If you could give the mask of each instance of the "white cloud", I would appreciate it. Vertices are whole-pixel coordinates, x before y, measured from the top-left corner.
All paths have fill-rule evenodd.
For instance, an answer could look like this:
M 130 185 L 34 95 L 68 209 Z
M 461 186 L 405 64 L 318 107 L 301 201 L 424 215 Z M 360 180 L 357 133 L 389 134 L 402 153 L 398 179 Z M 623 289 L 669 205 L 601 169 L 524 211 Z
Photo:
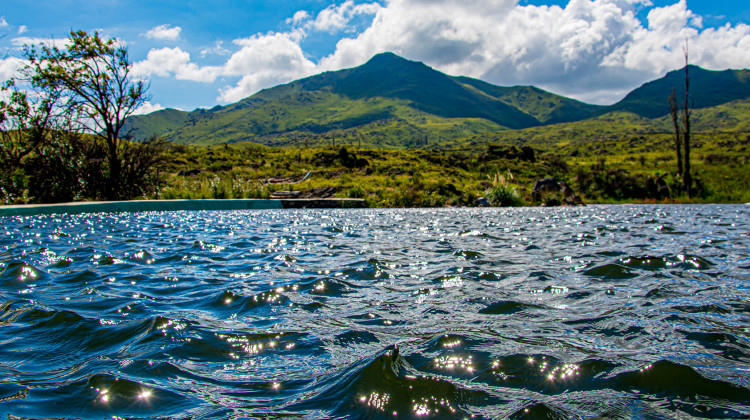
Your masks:
M 655 8 L 650 0 L 569 0 L 565 7 L 520 5 L 518 0 L 386 0 L 383 4 L 347 1 L 327 7 L 314 17 L 302 10 L 286 21 L 291 27 L 290 32 L 259 34 L 233 41 L 232 47 L 217 43 L 215 48 L 204 48 L 199 55 L 230 55 L 222 65 L 204 66 L 192 61 L 189 53 L 179 48 L 152 49 L 145 60 L 135 64 L 139 74 L 223 84 L 218 99 L 222 102 L 237 101 L 262 89 L 318 73 L 361 65 L 377 53 L 391 51 L 408 59 L 421 61 L 448 74 L 475 77 L 500 85 L 532 84 L 557 93 L 596 103 L 612 103 L 637 86 L 684 65 L 684 44 L 688 41 L 691 63 L 712 69 L 750 67 L 750 25 L 742 24 L 703 29 L 702 18 L 689 10 L 685 0 L 674 0 L 671 5 Z M 307 55 L 301 46 L 318 32 L 350 34 L 339 40 L 333 53 L 316 61 Z M 356 17 L 369 17 L 373 19 L 364 30 L 356 31 L 364 21 Z
M 11 42 L 16 48 L 20 48 L 26 45 L 41 45 L 54 46 L 60 49 L 64 49 L 67 48 L 68 39 L 66 38 L 63 39 L 26 37 L 16 37 L 11 40 Z
M 164 24 L 155 27 L 151 29 L 144 34 L 146 38 L 165 41 L 175 41 L 179 40 L 182 28 L 178 26 L 172 27 L 170 25 Z
M 4 28 L 9 26 L 9 25 L 6 20 L 3 16 L 0 16 L 0 28 Z
M 14 77 L 20 77 L 19 71 L 26 63 L 26 61 L 18 58 L 13 57 L 9 57 L 4 59 L 0 59 L 0 83 L 3 83 Z
M 138 76 L 145 76 L 154 75 L 164 77 L 171 77 L 172 75 L 179 80 L 186 80 L 200 82 L 213 82 L 221 73 L 220 67 L 212 66 L 199 67 L 197 64 L 191 62 L 190 54 L 177 47 L 173 48 L 166 48 L 153 49 L 148 52 L 146 60 L 141 61 L 133 64 L 133 73 Z
M 131 115 L 143 115 L 158 111 L 166 108 L 159 103 L 153 104 L 147 100 L 142 106 L 135 110 L 135 112 Z
M 234 86 L 225 87 L 221 90 L 219 99 L 224 102 L 234 102 L 250 95 L 262 89 L 316 73 L 317 69 L 316 65 L 305 56 L 299 44 L 293 40 L 291 35 L 280 33 L 265 34 L 233 41 L 242 48 L 230 57 L 223 69 L 223 75 L 228 76 L 241 76 L 240 81 Z
M 295 26 L 299 25 L 303 22 L 307 21 L 310 17 L 309 13 L 307 11 L 302 10 L 295 12 L 295 13 L 292 18 L 288 18 L 285 22 L 289 25 L 295 25 Z
M 223 46 L 223 41 L 217 41 L 214 47 L 206 48 L 202 49 L 200 52 L 201 57 L 204 57 L 208 55 L 217 55 L 222 56 L 231 54 L 231 51 L 227 49 Z
M 310 26 L 316 30 L 333 33 L 347 29 L 352 19 L 360 15 L 374 15 L 383 7 L 376 3 L 355 4 L 353 0 L 347 0 L 338 6 L 331 5 L 319 12 L 314 21 L 310 22 Z
M 24 33 L 27 32 L 28 29 L 26 25 L 20 25 L 17 30 L 17 34 L 19 35 Z
M 385 7 L 379 9 L 371 25 L 356 37 L 340 39 L 334 53 L 320 61 L 321 68 L 336 69 L 359 65 L 377 53 L 391 51 L 410 59 L 421 61 L 449 74 L 473 76 L 500 85 L 531 84 L 584 100 L 610 103 L 620 98 L 622 94 L 644 82 L 684 65 L 683 46 L 687 38 L 692 63 L 712 68 L 750 67 L 750 33 L 747 25 L 728 26 L 717 29 L 702 29 L 702 18 L 687 10 L 686 0 L 680 0 L 669 6 L 654 8 L 649 0 L 569 0 L 567 6 L 520 6 L 517 0 L 481 0 L 474 2 L 455 0 L 390 0 Z M 637 13 L 649 9 L 647 22 L 640 22 Z

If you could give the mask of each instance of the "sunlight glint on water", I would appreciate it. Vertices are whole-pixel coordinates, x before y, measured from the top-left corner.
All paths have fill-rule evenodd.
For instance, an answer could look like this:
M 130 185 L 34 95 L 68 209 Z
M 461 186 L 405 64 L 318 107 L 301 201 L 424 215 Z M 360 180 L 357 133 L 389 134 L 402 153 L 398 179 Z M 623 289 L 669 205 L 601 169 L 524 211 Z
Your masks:
M 749 418 L 750 408 L 750 206 L 595 206 L 583 208 L 538 209 L 330 210 L 142 213 L 4 218 L 0 232 L 0 415 L 53 418 L 172 417 L 214 418 L 271 416 L 421 418 L 558 418 L 603 416 L 609 418 Z

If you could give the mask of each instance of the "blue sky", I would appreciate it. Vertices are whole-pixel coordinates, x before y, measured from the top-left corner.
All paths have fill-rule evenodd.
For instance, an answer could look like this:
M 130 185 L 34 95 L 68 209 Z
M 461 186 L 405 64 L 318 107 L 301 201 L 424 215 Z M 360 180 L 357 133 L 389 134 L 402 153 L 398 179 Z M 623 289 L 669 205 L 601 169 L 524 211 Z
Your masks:
M 390 51 L 412 60 L 421 61 L 448 74 L 475 77 L 500 85 L 535 85 L 550 91 L 593 103 L 612 103 L 632 89 L 684 64 L 683 47 L 687 39 L 692 63 L 711 69 L 750 68 L 750 1 L 725 0 L 475 0 L 471 2 L 460 0 L 277 0 L 273 1 L 123 0 L 15 0 L 0 7 L 0 81 L 9 78 L 18 64 L 22 44 L 64 39 L 70 30 L 96 31 L 126 42 L 137 73 L 151 83 L 149 110 L 171 107 L 187 110 L 234 102 L 262 89 L 318 73 L 360 65 L 379 52 Z

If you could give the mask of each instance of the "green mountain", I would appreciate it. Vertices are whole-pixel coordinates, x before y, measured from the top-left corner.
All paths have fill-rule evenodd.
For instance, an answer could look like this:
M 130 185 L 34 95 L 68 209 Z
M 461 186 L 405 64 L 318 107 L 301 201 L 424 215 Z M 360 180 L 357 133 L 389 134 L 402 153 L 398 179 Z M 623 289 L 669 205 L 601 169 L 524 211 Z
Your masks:
M 707 108 L 750 97 L 750 70 L 735 70 L 713 71 L 707 70 L 691 65 L 689 68 L 691 107 L 695 109 Z M 609 107 L 607 111 L 628 111 L 647 118 L 658 118 L 669 114 L 668 98 L 674 88 L 676 90 L 678 103 L 683 101 L 685 88 L 685 68 L 669 72 L 662 78 L 649 82 L 634 90 L 619 102 Z
M 586 120 L 614 112 L 630 112 L 649 119 L 661 117 L 668 113 L 667 99 L 673 87 L 679 92 L 684 84 L 684 73 L 680 71 L 669 72 L 665 77 L 643 85 L 612 106 L 591 105 L 551 93 L 532 86 L 499 87 L 473 78 L 448 76 L 421 63 L 407 60 L 390 53 L 378 54 L 360 67 L 324 73 L 261 91 L 234 104 L 189 112 L 166 110 L 129 118 L 125 130 L 138 140 L 157 135 L 177 143 L 194 144 L 214 144 L 249 141 L 270 145 L 284 145 L 347 142 L 382 147 L 423 146 L 506 130 L 516 130 Z M 713 72 L 690 66 L 691 88 L 694 108 L 709 107 L 750 97 L 750 71 Z
M 142 140 L 157 135 L 163 135 L 168 132 L 176 129 L 185 124 L 188 118 L 188 113 L 179 110 L 171 109 L 163 109 L 149 114 L 132 117 L 126 121 L 126 125 L 123 130 L 134 138 Z
M 466 77 L 457 77 L 453 79 L 476 89 L 534 117 L 540 125 L 554 124 L 565 122 L 578 121 L 600 113 L 607 107 L 588 104 L 561 96 L 553 94 L 533 86 L 526 86 L 504 87 L 493 85 L 483 81 Z

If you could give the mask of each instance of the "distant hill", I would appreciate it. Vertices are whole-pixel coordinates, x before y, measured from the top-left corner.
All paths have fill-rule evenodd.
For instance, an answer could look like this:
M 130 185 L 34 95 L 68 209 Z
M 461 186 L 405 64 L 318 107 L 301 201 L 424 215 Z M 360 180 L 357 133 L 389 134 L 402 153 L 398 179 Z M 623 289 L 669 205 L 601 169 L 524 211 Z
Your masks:
M 750 71 L 744 70 L 709 71 L 696 66 L 689 66 L 691 106 L 696 109 L 711 107 L 750 97 Z M 680 97 L 684 98 L 685 78 L 685 68 L 667 73 L 663 78 L 649 82 L 634 90 L 619 102 L 609 107 L 607 111 L 628 111 L 647 118 L 657 118 L 669 114 L 669 107 L 667 99 L 674 88 L 677 92 L 678 102 L 682 101 Z
M 382 53 L 360 67 L 324 73 L 261 91 L 234 104 L 186 112 L 171 109 L 129 118 L 126 128 L 137 140 L 157 135 L 177 143 L 202 144 L 249 141 L 270 145 L 290 145 L 310 142 L 355 142 L 371 146 L 390 147 L 422 146 L 510 129 L 514 130 L 587 120 L 613 112 L 630 112 L 650 120 L 668 114 L 667 99 L 673 87 L 680 93 L 684 88 L 684 70 L 670 72 L 663 78 L 644 84 L 612 106 L 592 105 L 554 94 L 532 86 L 499 87 L 473 78 L 448 76 L 421 63 L 407 60 L 391 53 Z M 716 72 L 690 66 L 691 88 L 694 108 L 710 107 L 750 97 L 750 74 L 747 70 Z
M 157 135 L 163 135 L 185 124 L 188 118 L 188 113 L 183 111 L 172 109 L 164 109 L 147 114 L 131 117 L 127 122 L 125 128 L 125 132 L 134 137 L 141 140 Z
M 607 107 L 588 104 L 548 92 L 533 86 L 500 87 L 479 80 L 466 77 L 457 77 L 454 79 L 466 85 L 471 86 L 535 118 L 538 125 L 557 124 L 555 123 L 578 121 L 600 113 Z

